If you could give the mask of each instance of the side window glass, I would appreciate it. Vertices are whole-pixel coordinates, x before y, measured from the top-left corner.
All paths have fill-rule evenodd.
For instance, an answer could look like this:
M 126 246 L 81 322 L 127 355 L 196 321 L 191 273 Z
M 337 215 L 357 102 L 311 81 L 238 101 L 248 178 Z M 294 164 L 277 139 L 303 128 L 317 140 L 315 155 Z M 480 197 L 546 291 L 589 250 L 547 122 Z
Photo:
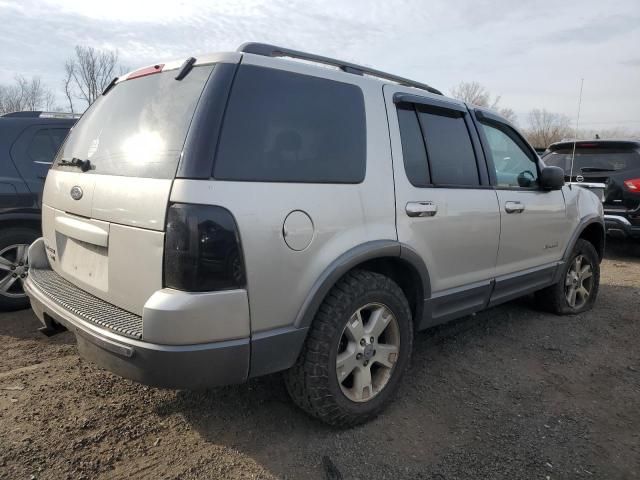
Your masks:
M 430 169 L 432 183 L 436 185 L 467 186 L 479 186 L 480 182 L 476 160 L 470 136 L 462 113 L 454 111 L 437 109 L 428 109 L 418 106 L 418 115 L 425 142 Z
M 492 125 L 481 123 L 484 132 L 487 139 L 493 160 L 497 181 L 498 187 L 517 187 L 530 188 L 537 187 L 538 183 L 538 173 L 536 164 L 525 151 L 515 140 L 504 131 Z
M 431 183 L 425 147 L 416 112 L 413 105 L 402 105 L 397 108 L 397 112 L 400 132 L 404 165 L 406 174 L 411 184 L 417 187 L 425 187 Z
M 214 168 L 214 178 L 222 180 L 309 183 L 360 183 L 365 178 L 366 162 L 366 122 L 363 93 L 358 86 L 322 78 L 255 66 L 240 66 L 236 76 L 226 112 Z
M 53 128 L 49 130 L 53 144 L 54 152 L 57 152 L 64 141 L 68 133 L 69 129 L 65 128 Z
M 43 162 L 48 163 L 52 162 L 55 152 L 51 139 L 46 129 L 41 129 L 34 135 L 27 150 L 28 157 L 35 162 Z

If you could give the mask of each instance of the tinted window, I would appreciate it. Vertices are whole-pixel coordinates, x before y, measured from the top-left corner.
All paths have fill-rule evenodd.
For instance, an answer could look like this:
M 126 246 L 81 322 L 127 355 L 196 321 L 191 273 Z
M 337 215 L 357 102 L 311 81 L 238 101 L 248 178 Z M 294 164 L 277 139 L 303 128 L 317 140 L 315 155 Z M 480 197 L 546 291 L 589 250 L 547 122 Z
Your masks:
M 615 149 L 593 148 L 577 148 L 575 152 L 574 167 L 574 172 L 582 173 L 616 171 L 640 168 L 640 153 L 631 150 Z M 546 165 L 562 167 L 569 176 L 571 167 L 572 149 L 562 149 L 549 153 L 543 158 Z
M 430 178 L 425 147 L 416 112 L 412 105 L 404 105 L 398 107 L 397 112 L 399 124 L 402 145 L 403 159 L 406 173 L 408 178 L 413 185 L 419 187 L 427 186 L 430 182 Z
M 69 128 L 53 128 L 48 130 L 51 136 L 53 143 L 54 150 L 57 152 L 60 147 L 64 141 L 69 131 Z
M 32 161 L 43 162 L 52 162 L 55 152 L 51 139 L 46 129 L 40 129 L 33 137 L 27 150 L 28 155 Z
M 364 179 L 366 164 L 366 136 L 364 102 L 361 90 L 356 86 L 299 74 L 253 66 L 241 66 L 236 76 L 223 126 L 213 176 L 223 180 L 334 183 L 358 183 Z
M 475 156 L 470 137 L 462 113 L 442 110 L 426 110 L 419 106 L 418 114 L 426 145 L 432 180 L 433 184 L 448 185 L 471 186 L 479 185 L 479 178 Z
M 534 187 L 537 185 L 538 175 L 536 164 L 524 149 L 526 147 L 519 145 L 516 141 L 517 137 L 513 134 L 509 135 L 509 131 L 501 129 L 491 125 L 480 123 L 483 129 L 488 142 L 492 157 L 497 179 L 497 185 L 505 187 Z
M 201 93 L 213 67 L 209 65 L 196 67 L 181 81 L 175 80 L 176 70 L 123 81 L 117 84 L 107 95 L 99 96 L 75 126 L 58 157 L 67 161 L 75 157 L 84 160 L 89 159 L 95 168 L 86 173 L 157 178 L 172 178 L 175 174 L 190 123 Z M 53 168 L 77 171 L 74 167 L 60 166 L 56 163 Z

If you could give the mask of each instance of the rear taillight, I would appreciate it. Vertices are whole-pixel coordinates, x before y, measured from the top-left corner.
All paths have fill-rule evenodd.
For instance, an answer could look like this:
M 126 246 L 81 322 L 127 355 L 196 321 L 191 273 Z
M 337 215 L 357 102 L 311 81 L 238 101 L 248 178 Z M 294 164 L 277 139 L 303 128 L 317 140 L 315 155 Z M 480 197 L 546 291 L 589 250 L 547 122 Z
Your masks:
M 242 288 L 246 285 L 244 264 L 237 226 L 230 212 L 222 207 L 215 206 L 184 204 L 177 203 L 170 205 L 167 218 L 164 259 L 164 286 L 181 290 L 198 292 Z
M 640 193 L 640 178 L 635 178 L 637 179 L 632 179 L 626 180 L 623 182 L 626 189 L 631 192 L 636 193 Z

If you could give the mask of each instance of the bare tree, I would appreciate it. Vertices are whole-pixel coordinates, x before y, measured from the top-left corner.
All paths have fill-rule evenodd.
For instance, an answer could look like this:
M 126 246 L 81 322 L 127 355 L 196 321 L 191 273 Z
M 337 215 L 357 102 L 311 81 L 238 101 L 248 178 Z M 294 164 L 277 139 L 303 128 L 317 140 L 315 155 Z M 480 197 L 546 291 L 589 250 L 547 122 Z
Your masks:
M 0 85 L 0 114 L 26 110 L 51 110 L 54 106 L 55 97 L 51 90 L 44 85 L 39 77 L 32 77 L 30 80 L 22 76 L 16 76 L 13 84 L 9 85 Z
M 514 111 L 509 108 L 500 108 L 499 103 L 502 96 L 497 96 L 493 97 L 486 87 L 475 81 L 471 82 L 464 82 L 464 81 L 451 89 L 451 96 L 466 103 L 488 108 L 495 110 L 512 123 L 517 123 L 517 117 Z
M 544 109 L 534 109 L 529 114 L 529 127 L 524 132 L 529 142 L 534 146 L 540 148 L 544 148 L 553 143 L 573 136 L 574 132 L 570 125 L 570 119 L 566 115 L 550 112 Z
M 75 56 L 69 59 L 65 64 L 65 70 L 64 89 L 70 109 L 74 112 L 74 99 L 79 100 L 84 104 L 82 110 L 89 106 L 100 95 L 116 74 L 118 67 L 118 51 L 98 50 L 91 47 L 75 46 Z

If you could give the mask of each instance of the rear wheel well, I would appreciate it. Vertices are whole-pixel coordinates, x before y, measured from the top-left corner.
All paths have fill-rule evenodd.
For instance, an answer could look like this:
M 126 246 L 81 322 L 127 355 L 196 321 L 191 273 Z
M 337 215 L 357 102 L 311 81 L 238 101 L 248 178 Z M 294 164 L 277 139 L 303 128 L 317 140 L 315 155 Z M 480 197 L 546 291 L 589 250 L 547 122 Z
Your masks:
M 40 220 L 30 219 L 6 219 L 4 220 L 0 219 L 0 229 L 5 230 L 12 228 L 26 228 L 37 231 L 39 234 L 41 231 L 41 224 Z
M 394 281 L 400 288 L 403 292 L 409 304 L 414 322 L 414 325 L 418 325 L 422 319 L 424 304 L 424 288 L 422 280 L 417 270 L 409 263 L 397 257 L 382 257 L 368 260 L 353 267 L 353 269 L 365 270 L 375 272 L 386 276 Z
M 599 260 L 602 261 L 604 254 L 605 235 L 603 226 L 598 223 L 591 223 L 580 234 L 579 238 L 583 239 L 587 241 L 593 245 L 598 255 Z

